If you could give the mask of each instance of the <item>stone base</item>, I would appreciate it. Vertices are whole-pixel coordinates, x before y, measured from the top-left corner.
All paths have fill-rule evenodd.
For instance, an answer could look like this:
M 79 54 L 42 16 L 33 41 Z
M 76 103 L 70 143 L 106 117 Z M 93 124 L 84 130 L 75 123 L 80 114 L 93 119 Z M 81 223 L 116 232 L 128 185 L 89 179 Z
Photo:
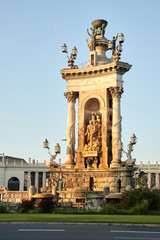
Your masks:
M 88 192 L 100 192 L 102 195 L 105 186 L 109 186 L 110 192 L 113 193 L 120 192 L 124 192 L 126 186 L 129 185 L 133 186 L 135 184 L 133 179 L 134 171 L 134 167 L 119 167 L 117 168 L 112 168 L 104 170 L 96 169 L 69 169 L 65 168 L 59 169 L 55 169 L 51 170 L 52 181 L 56 186 L 57 191 L 58 189 L 58 184 L 61 174 L 62 183 L 63 181 L 62 187 L 63 185 L 62 191 L 58 191 L 61 203 L 64 203 L 61 205 L 70 204 L 78 207 L 86 206 L 85 195 Z
M 119 168 L 121 164 L 119 163 L 121 162 L 114 162 L 110 164 L 110 168 L 115 168 L 115 169 Z
M 67 156 L 67 160 L 65 164 L 66 168 L 74 168 L 75 163 L 72 159 L 72 158 L 71 154 L 68 154 Z
M 75 163 L 68 161 L 65 163 L 66 168 L 74 168 Z

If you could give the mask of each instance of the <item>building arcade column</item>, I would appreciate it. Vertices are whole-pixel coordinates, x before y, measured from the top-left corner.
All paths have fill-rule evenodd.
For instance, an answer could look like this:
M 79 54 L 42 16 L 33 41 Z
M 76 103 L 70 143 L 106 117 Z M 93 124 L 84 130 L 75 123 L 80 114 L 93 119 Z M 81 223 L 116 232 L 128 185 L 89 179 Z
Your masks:
M 151 188 L 151 172 L 148 172 L 148 188 Z
M 160 186 L 159 185 L 159 172 L 157 172 L 156 175 L 156 187 Z
M 46 172 L 43 172 L 43 177 L 42 188 L 45 188 L 46 186 Z
M 37 170 L 35 173 L 35 181 L 36 193 L 38 193 L 38 188 L 39 176 L 38 177 L 39 174 Z
M 112 168 L 116 168 L 120 166 L 121 160 L 121 154 L 119 150 L 118 149 L 118 144 L 120 140 L 121 142 L 121 120 L 122 118 L 120 112 L 120 102 L 121 94 L 123 93 L 123 89 L 121 85 L 120 87 L 110 87 L 109 89 L 112 96 L 112 107 L 113 111 L 112 122 L 112 157 L 113 155 L 112 161 L 110 167 Z
M 27 182 L 27 191 L 29 191 L 29 187 L 31 186 L 31 173 L 32 172 L 28 171 Z
M 72 92 L 68 92 L 64 93 L 64 95 L 67 99 L 68 105 L 68 112 L 67 129 L 67 147 L 66 152 L 67 156 L 67 160 L 65 164 L 67 168 L 73 168 L 75 164 L 74 160 L 75 156 L 75 106 L 76 98 L 78 97 L 78 93 L 76 92 L 70 91 Z

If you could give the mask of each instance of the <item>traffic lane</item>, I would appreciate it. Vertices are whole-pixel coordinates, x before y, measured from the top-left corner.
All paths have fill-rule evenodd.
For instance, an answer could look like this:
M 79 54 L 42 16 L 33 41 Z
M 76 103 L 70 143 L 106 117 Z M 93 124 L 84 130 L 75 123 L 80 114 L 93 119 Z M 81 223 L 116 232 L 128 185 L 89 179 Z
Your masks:
M 27 239 L 33 240 L 37 239 L 38 240 L 45 240 L 53 238 L 55 240 L 83 240 L 95 240 L 99 239 L 99 237 L 103 240 L 109 240 L 113 238 L 110 235 L 109 229 L 105 227 L 98 226 L 78 225 L 71 225 L 43 224 L 39 224 L 35 223 L 37 224 L 8 224 L 0 225 L 0 240 L 9 240 L 13 239 L 20 240 L 29 240 Z
M 14 239 L 18 240 L 35 239 L 40 240 L 54 238 L 54 240 L 70 240 L 74 239 L 79 240 L 95 240 L 102 239 L 108 240 L 119 239 L 128 240 L 132 239 L 139 240 L 160 240 L 160 228 L 134 227 L 122 227 L 108 226 L 86 225 L 78 225 L 56 224 L 39 224 L 0 224 L 0 240 L 9 240 Z
M 12 240 L 10 239 L 23 240 L 30 239 L 45 240 L 53 238 L 55 240 L 83 240 L 96 240 L 100 238 L 101 238 L 101 240 L 105 239 L 109 240 L 112 239 L 111 232 L 110 234 L 110 229 L 105 226 L 99 226 L 93 225 L 95 226 L 83 225 L 71 225 L 43 224 L 39 224 L 35 223 L 37 224 L 8 224 L 0 225 L 0 239 L 5 240 Z
M 132 229 L 115 229 L 109 231 L 113 234 L 112 237 L 114 240 L 118 239 L 116 240 L 160 240 L 160 229 L 152 229 L 147 228 L 143 229 L 136 228 Z

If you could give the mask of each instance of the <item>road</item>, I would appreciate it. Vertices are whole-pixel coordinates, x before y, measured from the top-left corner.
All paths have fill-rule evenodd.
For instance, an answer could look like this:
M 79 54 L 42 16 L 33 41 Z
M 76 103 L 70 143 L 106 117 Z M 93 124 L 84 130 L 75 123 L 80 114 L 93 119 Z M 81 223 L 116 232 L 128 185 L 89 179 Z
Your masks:
M 160 240 L 160 228 L 136 227 L 103 226 L 91 225 L 80 225 L 58 224 L 37 224 L 39 223 L 33 224 L 9 224 L 5 223 L 0 225 L 0 240 L 46 240 L 50 239 L 57 240 Z

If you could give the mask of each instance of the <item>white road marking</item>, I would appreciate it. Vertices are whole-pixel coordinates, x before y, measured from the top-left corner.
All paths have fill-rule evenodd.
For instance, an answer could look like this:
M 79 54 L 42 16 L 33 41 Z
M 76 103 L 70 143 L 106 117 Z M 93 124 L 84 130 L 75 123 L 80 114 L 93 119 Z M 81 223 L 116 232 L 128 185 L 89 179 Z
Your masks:
M 151 234 L 160 234 L 160 232 L 156 232 L 146 231 L 122 231 L 114 230 L 110 230 L 110 232 L 117 233 L 139 233 L 146 234 L 144 233 Z
M 62 229 L 17 229 L 17 231 L 24 232 L 63 232 L 66 230 Z

